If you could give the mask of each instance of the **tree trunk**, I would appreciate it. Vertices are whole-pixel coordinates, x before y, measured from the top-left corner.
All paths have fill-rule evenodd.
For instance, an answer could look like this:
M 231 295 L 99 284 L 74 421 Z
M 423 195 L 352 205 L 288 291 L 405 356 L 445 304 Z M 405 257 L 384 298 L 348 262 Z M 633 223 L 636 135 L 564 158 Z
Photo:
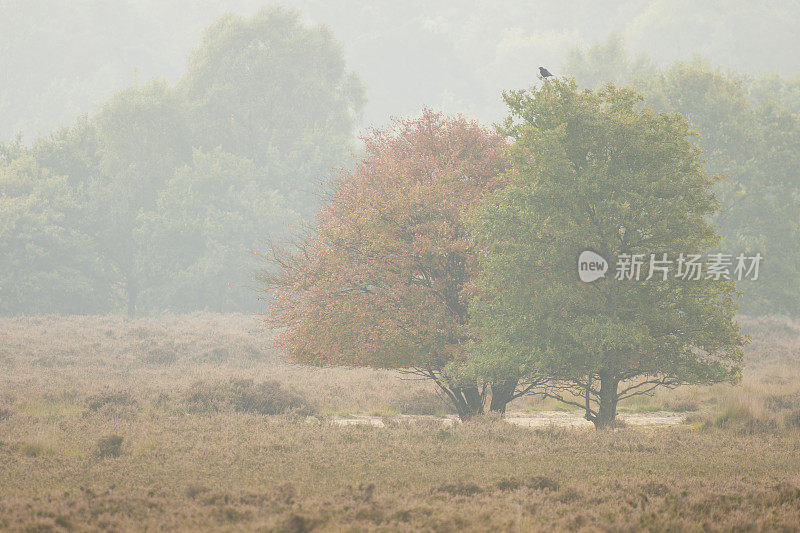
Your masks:
M 507 404 L 512 400 L 518 383 L 518 379 L 509 379 L 491 383 L 491 391 L 490 412 L 497 412 L 501 414 L 505 413 Z
M 612 426 L 615 421 L 618 397 L 618 387 L 619 381 L 617 378 L 601 373 L 600 376 L 600 382 L 599 407 L 597 416 L 592 421 L 597 429 L 602 429 Z
M 452 397 L 460 419 L 467 420 L 477 415 L 483 414 L 483 396 L 477 386 L 468 386 L 470 387 L 450 388 Z

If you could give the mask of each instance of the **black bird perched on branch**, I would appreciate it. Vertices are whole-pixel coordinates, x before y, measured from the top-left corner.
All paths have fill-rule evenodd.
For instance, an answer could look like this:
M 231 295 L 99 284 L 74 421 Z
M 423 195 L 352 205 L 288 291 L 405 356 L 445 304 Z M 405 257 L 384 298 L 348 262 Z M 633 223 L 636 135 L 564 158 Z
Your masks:
M 542 77 L 546 79 L 553 76 L 553 74 L 548 71 L 545 67 L 540 66 L 539 68 L 539 72 Z

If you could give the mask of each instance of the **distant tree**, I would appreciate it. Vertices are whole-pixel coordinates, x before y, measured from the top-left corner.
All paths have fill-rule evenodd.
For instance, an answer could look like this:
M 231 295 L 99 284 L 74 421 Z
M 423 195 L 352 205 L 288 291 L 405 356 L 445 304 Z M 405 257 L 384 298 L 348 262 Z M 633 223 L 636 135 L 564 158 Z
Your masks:
M 501 185 L 506 163 L 504 140 L 474 123 L 426 111 L 417 120 L 400 120 L 387 130 L 375 131 L 365 138 L 365 157 L 351 173 L 344 174 L 335 184 L 334 191 L 319 215 L 316 230 L 294 251 L 273 256 L 274 268 L 260 276 L 272 300 L 267 322 L 281 329 L 281 343 L 295 360 L 316 365 L 349 365 L 412 370 L 414 374 L 433 380 L 464 419 L 483 411 L 486 389 L 459 366 L 468 338 L 464 329 L 468 319 L 466 287 L 477 265 L 472 244 L 461 219 L 472 204 Z
M 119 309 L 120 304 L 132 317 L 136 312 L 141 292 L 156 282 L 154 275 L 157 266 L 147 252 L 146 237 L 140 231 L 140 217 L 155 208 L 159 192 L 176 167 L 191 158 L 191 148 L 186 130 L 187 126 L 185 108 L 175 92 L 162 81 L 133 86 L 116 94 L 92 120 L 82 118 L 74 126 L 37 141 L 31 151 L 39 166 L 51 173 L 65 178 L 65 195 L 72 199 L 80 215 L 72 219 L 63 229 L 70 232 L 78 232 L 87 238 L 84 249 L 71 252 L 78 255 L 90 250 L 102 267 L 86 274 L 92 277 L 92 283 L 97 292 L 111 295 L 110 299 L 99 304 L 92 312 L 106 312 Z
M 140 232 L 140 216 L 155 209 L 159 194 L 176 167 L 191 158 L 191 147 L 186 130 L 188 125 L 184 105 L 179 96 L 162 81 L 141 86 L 134 86 L 117 94 L 102 110 L 95 119 L 100 140 L 97 173 L 86 183 L 85 194 L 87 213 L 84 230 L 92 236 L 108 265 L 115 273 L 125 300 L 128 316 L 135 316 L 141 292 L 154 282 L 155 265 L 146 245 L 148 237 Z
M 472 219 L 476 246 L 482 251 L 480 271 L 470 309 L 472 331 L 479 341 L 473 348 L 479 358 L 500 358 L 551 380 L 541 394 L 585 409 L 585 416 L 599 428 L 613 424 L 619 400 L 652 391 L 655 387 L 738 379 L 742 339 L 734 321 L 736 292 L 732 281 L 707 279 L 692 281 L 671 276 L 644 281 L 650 271 L 646 264 L 641 281 L 614 279 L 614 266 L 621 254 L 704 253 L 719 240 L 706 218 L 718 208 L 711 184 L 700 162 L 699 151 L 689 143 L 690 130 L 683 117 L 636 110 L 640 99 L 631 91 L 610 86 L 599 92 L 579 91 L 574 81 L 554 80 L 537 89 L 508 93 L 505 98 L 511 112 L 503 131 L 514 139 L 512 154 L 513 175 L 508 187 L 496 193 Z M 590 283 L 580 282 L 576 270 L 577 256 L 585 249 L 592 249 L 612 263 L 606 279 Z
M 743 312 L 757 314 L 775 313 L 800 314 L 800 208 L 797 200 L 800 195 L 800 118 L 790 107 L 800 104 L 795 98 L 791 82 L 770 76 L 756 80 L 711 67 L 706 61 L 696 59 L 690 62 L 678 62 L 654 75 L 636 80 L 634 85 L 644 96 L 646 105 L 660 111 L 682 113 L 698 133 L 696 143 L 701 149 L 709 172 L 726 176 L 715 186 L 722 208 L 712 220 L 722 236 L 721 249 L 737 252 L 761 253 L 769 263 L 757 280 L 739 285 L 744 294 L 741 306 Z
M 266 236 L 279 237 L 289 235 L 302 224 L 299 214 L 289 208 L 287 200 L 275 189 L 263 185 L 271 181 L 268 169 L 257 168 L 252 161 L 217 150 L 210 153 L 195 150 L 191 163 L 178 168 L 161 191 L 154 210 L 139 216 L 139 232 L 146 236 L 147 254 L 160 269 L 157 275 L 161 281 L 145 294 L 147 301 L 156 309 L 184 312 L 209 307 L 219 311 L 238 311 L 242 309 L 242 302 L 252 298 L 252 271 L 261 263 L 254 260 L 262 250 Z
M 604 42 L 595 43 L 587 48 L 573 47 L 567 53 L 565 72 L 574 77 L 576 81 L 580 86 L 588 88 L 595 88 L 608 83 L 623 85 L 629 84 L 633 79 L 650 73 L 655 70 L 655 65 L 643 54 L 635 58 L 631 58 L 626 49 L 623 39 L 617 34 L 612 32 Z
M 70 189 L 65 177 L 57 175 L 39 165 L 33 156 L 17 147 L 13 152 L 13 159 L 0 163 L 0 314 L 71 313 L 75 314 L 95 312 L 108 298 L 103 286 L 95 287 L 92 278 L 100 272 L 100 265 L 93 253 L 90 238 L 76 229 L 81 212 L 79 203 Z
M 295 204 L 311 216 L 319 178 L 330 172 L 332 165 L 344 164 L 353 146 L 355 122 L 364 104 L 363 88 L 357 76 L 347 72 L 341 46 L 325 26 L 304 27 L 295 12 L 275 7 L 262 9 L 249 19 L 227 14 L 206 31 L 201 45 L 191 54 L 188 70 L 178 85 L 190 105 L 194 124 L 195 146 L 209 152 L 220 146 L 226 152 L 249 159 L 258 167 L 271 166 L 269 187 L 281 189 L 295 199 Z
M 47 210 L 51 226 L 61 220 L 60 233 L 80 236 L 81 250 L 61 250 L 72 257 L 92 257 L 81 273 L 91 284 L 90 298 L 74 300 L 83 313 L 127 310 L 129 315 L 160 310 L 190 311 L 196 309 L 239 310 L 256 308 L 252 293 L 241 289 L 251 283 L 249 258 L 263 239 L 285 237 L 316 211 L 319 177 L 349 162 L 354 144 L 354 123 L 364 101 L 358 78 L 346 72 L 341 48 L 324 27 L 305 28 L 294 13 L 270 8 L 247 20 L 229 15 L 210 28 L 176 89 L 162 80 L 136 84 L 114 95 L 98 113 L 33 144 L 29 151 L 19 140 L 0 146 L 0 167 L 26 155 L 34 160 L 19 166 L 55 181 L 63 198 L 37 199 L 35 208 Z M 31 282 L 15 288 L 18 294 L 6 309 L 46 309 L 44 293 Z M 53 263 L 37 260 L 36 255 L 16 253 L 15 267 L 32 276 L 41 268 L 56 268 Z M 4 195 L 9 219 L 24 216 L 25 199 Z M 45 240 L 43 226 L 31 225 L 26 233 L 31 243 Z M 70 217 L 56 216 L 51 210 L 62 203 L 78 214 Z M 52 280 L 66 281 L 53 272 Z

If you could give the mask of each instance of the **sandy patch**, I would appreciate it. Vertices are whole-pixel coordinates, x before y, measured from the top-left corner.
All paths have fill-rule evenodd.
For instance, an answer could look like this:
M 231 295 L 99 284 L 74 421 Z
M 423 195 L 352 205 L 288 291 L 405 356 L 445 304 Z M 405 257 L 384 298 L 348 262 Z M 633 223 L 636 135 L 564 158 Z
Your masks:
M 508 423 L 523 427 L 539 428 L 552 427 L 592 428 L 593 424 L 585 419 L 580 413 L 574 412 L 548 411 L 532 413 L 508 412 L 503 419 Z M 336 416 L 329 419 L 330 424 L 340 426 L 363 425 L 375 427 L 385 427 L 388 422 L 396 424 L 409 424 L 424 421 L 433 421 L 441 423 L 443 427 L 450 427 L 460 421 L 454 417 L 440 417 L 420 415 L 404 415 L 380 416 L 355 415 L 351 416 Z M 684 418 L 681 414 L 669 412 L 653 412 L 649 413 L 618 413 L 618 419 L 628 425 L 633 426 L 668 426 L 681 424 Z M 320 419 L 316 417 L 308 417 L 306 423 L 322 423 Z

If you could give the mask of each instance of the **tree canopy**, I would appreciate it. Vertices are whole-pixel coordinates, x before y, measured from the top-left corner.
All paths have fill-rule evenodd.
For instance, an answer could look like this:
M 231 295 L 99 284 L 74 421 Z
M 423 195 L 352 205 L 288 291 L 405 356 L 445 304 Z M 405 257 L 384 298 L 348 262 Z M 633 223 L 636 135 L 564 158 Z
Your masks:
M 365 156 L 352 172 L 344 174 L 335 184 L 332 195 L 320 213 L 314 233 L 295 250 L 274 256 L 275 270 L 264 272 L 265 289 L 274 294 L 269 323 L 282 329 L 281 343 L 295 360 L 318 365 L 329 364 L 413 369 L 416 374 L 433 379 L 464 417 L 482 411 L 484 393 L 473 378 L 445 373 L 446 366 L 462 358 L 467 338 L 463 329 L 468 320 L 466 285 L 473 275 L 476 264 L 471 241 L 462 220 L 471 205 L 502 185 L 502 176 L 507 165 L 502 138 L 467 120 L 425 111 L 419 119 L 398 121 L 389 129 L 374 131 L 365 138 Z
M 722 238 L 719 249 L 761 254 L 773 259 L 758 280 L 739 285 L 744 294 L 740 306 L 744 314 L 783 313 L 796 316 L 800 310 L 800 212 L 798 208 L 800 155 L 800 78 L 781 76 L 775 72 L 754 75 L 715 67 L 701 57 L 675 62 L 657 70 L 646 57 L 631 60 L 620 37 L 612 36 L 609 40 L 584 49 L 573 49 L 569 54 L 568 71 L 574 74 L 580 85 L 594 88 L 609 82 L 629 85 L 643 96 L 641 105 L 658 111 L 683 114 L 697 134 L 693 142 L 703 150 L 702 157 L 709 172 L 725 176 L 714 185 L 722 206 L 712 219 Z
M 135 84 L 113 96 L 98 112 L 27 147 L 18 142 L 3 145 L 0 172 L 7 179 L 2 192 L 4 226 L 0 242 L 14 273 L 0 277 L 0 312 L 9 314 L 34 310 L 67 313 L 187 311 L 199 309 L 234 311 L 257 308 L 252 286 L 253 256 L 266 239 L 290 238 L 303 219 L 309 220 L 318 207 L 317 194 L 327 175 L 349 162 L 355 139 L 355 124 L 363 104 L 363 91 L 357 77 L 346 70 L 341 48 L 324 26 L 304 27 L 296 13 L 278 8 L 263 9 L 248 19 L 228 15 L 209 28 L 189 62 L 188 71 L 174 88 L 163 80 Z
M 553 80 L 531 90 L 507 93 L 505 99 L 511 113 L 502 130 L 513 139 L 512 157 L 513 173 L 509 186 L 496 193 L 471 219 L 476 246 L 481 250 L 481 268 L 471 306 L 471 328 L 478 340 L 471 350 L 478 361 L 501 359 L 521 369 L 550 379 L 542 394 L 583 407 L 587 418 L 601 428 L 614 422 L 617 401 L 664 385 L 737 379 L 741 359 L 742 337 L 733 321 L 737 293 L 733 281 L 712 279 L 686 280 L 660 274 L 648 280 L 613 279 L 613 266 L 632 254 L 703 254 L 719 241 L 707 218 L 718 208 L 710 178 L 702 167 L 699 150 L 691 145 L 689 124 L 680 116 L 637 109 L 640 98 L 632 91 L 609 86 L 597 92 L 578 90 L 574 81 Z M 577 277 L 576 261 L 583 250 L 594 250 L 612 265 L 611 275 L 588 284 Z M 646 263 L 641 272 L 646 276 L 651 270 Z

